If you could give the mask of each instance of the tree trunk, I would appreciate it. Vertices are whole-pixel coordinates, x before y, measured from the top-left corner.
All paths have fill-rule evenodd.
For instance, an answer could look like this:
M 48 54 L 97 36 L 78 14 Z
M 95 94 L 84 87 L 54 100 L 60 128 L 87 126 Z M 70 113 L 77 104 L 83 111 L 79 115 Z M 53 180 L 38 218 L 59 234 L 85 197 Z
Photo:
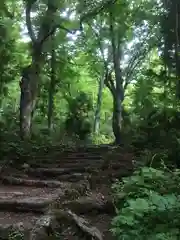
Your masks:
M 94 133 L 96 133 L 96 135 L 99 131 L 100 123 L 100 116 L 102 101 L 103 90 L 104 84 L 104 76 L 103 74 L 99 81 L 99 86 L 98 90 L 97 103 L 95 115 L 94 124 Z
M 54 44 L 54 39 L 52 35 L 52 43 L 51 60 L 51 78 L 49 88 L 49 94 L 48 111 L 48 127 L 50 131 L 52 127 L 52 121 L 54 105 L 54 101 L 55 85 L 55 79 L 56 81 L 55 72 L 55 68 L 56 68 L 55 66 L 56 58 Z
M 122 103 L 124 99 L 124 94 L 123 85 L 122 87 L 123 82 L 120 64 L 121 56 L 121 38 L 120 40 L 118 35 L 118 44 L 116 41 L 115 36 L 114 25 L 114 21 L 113 12 L 111 8 L 110 9 L 109 15 L 110 19 L 110 27 L 111 41 L 112 47 L 113 63 L 114 67 L 115 77 L 116 86 L 115 91 L 113 95 L 113 117 L 112 122 L 113 128 L 113 132 L 115 136 L 115 143 L 119 145 L 122 141 L 121 136 L 121 127 Z
M 111 73 L 109 74 L 107 74 L 105 78 L 105 83 L 106 85 L 110 91 L 112 95 L 113 99 L 113 107 L 112 124 L 112 128 L 115 139 L 115 144 L 119 145 L 119 143 L 120 145 L 122 140 L 121 137 L 121 130 L 122 112 L 122 103 L 124 96 L 122 89 L 120 87 L 122 86 L 116 83 L 116 88 L 112 79 Z
M 38 90 L 38 86 L 39 82 L 41 65 L 44 63 L 43 46 L 44 42 L 52 35 L 56 32 L 57 26 L 55 23 L 56 15 L 58 8 L 57 4 L 51 0 L 46 2 L 47 7 L 42 19 L 41 26 L 40 24 L 38 33 L 35 33 L 33 30 L 31 15 L 31 10 L 32 12 L 33 4 L 37 1 L 25 1 L 26 11 L 25 10 L 26 16 L 26 24 L 31 41 L 31 52 L 32 60 L 31 64 L 27 67 L 23 69 L 22 76 L 20 83 L 21 90 L 20 105 L 20 130 L 21 138 L 29 138 L 31 134 L 32 117 L 34 112 Z
M 122 141 L 121 136 L 121 125 L 122 115 L 121 98 L 120 94 L 116 94 L 116 96 L 113 96 L 113 112 L 112 123 L 112 127 L 115 138 L 115 144 L 120 145 Z
M 29 138 L 31 135 L 31 131 L 32 119 L 35 107 L 38 88 L 39 77 L 40 73 L 40 63 L 36 60 L 34 59 L 31 64 L 27 67 L 24 68 L 22 72 L 22 77 L 20 83 L 21 92 L 20 101 L 20 134 L 22 139 Z

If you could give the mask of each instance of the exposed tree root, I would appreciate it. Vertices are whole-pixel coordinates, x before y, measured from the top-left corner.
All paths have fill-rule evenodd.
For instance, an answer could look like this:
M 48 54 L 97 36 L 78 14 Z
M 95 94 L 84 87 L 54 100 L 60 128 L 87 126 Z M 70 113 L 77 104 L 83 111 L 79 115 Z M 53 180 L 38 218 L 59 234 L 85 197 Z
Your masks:
M 91 197 L 84 197 L 71 201 L 69 201 L 63 204 L 63 207 L 66 207 L 74 212 L 78 214 L 86 214 L 91 212 L 96 211 L 99 213 L 114 213 L 114 206 L 111 198 L 110 197 L 106 197 L 103 199 L 102 200 Z
M 35 226 L 31 231 L 29 240 L 43 240 L 47 238 L 49 236 L 54 234 L 57 228 L 58 230 L 60 225 L 61 227 L 63 223 L 68 223 L 72 225 L 73 226 L 74 225 L 80 229 L 80 230 L 85 236 L 90 237 L 95 240 L 103 240 L 103 234 L 95 227 L 91 226 L 88 222 L 88 221 L 83 218 L 78 216 L 74 213 L 69 210 L 65 211 L 66 210 L 57 210 L 53 212 L 50 212 L 45 215 L 36 222 Z
M 57 225 L 56 217 L 55 216 L 51 214 L 46 214 L 48 215 L 45 215 L 39 219 L 38 220 L 35 225 L 33 229 L 31 231 L 30 235 L 29 240 L 42 240 L 47 239 L 47 237 L 54 233 L 55 230 Z
M 64 220 L 71 222 L 71 223 L 76 225 L 87 237 L 90 237 L 95 240 L 103 240 L 103 235 L 96 227 L 90 226 L 90 225 L 87 220 L 86 220 L 83 218 L 78 216 L 74 213 L 69 210 L 66 211 L 62 210 L 58 210 L 54 213 L 58 222 L 62 222 Z

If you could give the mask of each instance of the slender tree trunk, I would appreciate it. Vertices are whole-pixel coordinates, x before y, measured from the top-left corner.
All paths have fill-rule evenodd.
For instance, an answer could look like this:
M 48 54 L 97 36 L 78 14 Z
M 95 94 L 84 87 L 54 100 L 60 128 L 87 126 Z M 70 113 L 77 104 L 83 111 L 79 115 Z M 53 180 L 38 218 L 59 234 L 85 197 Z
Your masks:
M 103 73 L 99 81 L 98 93 L 97 98 L 97 104 L 95 113 L 94 126 L 94 133 L 96 133 L 96 135 L 99 131 L 100 123 L 100 115 L 101 111 L 102 99 L 103 92 L 104 82 L 104 75 Z
M 122 114 L 121 99 L 121 95 L 119 94 L 117 94 L 113 96 L 113 112 L 112 123 L 112 127 L 115 138 L 115 144 L 120 145 L 122 141 L 121 136 L 121 128 Z
M 49 88 L 49 94 L 48 111 L 48 127 L 50 131 L 52 127 L 52 121 L 54 106 L 54 99 L 55 87 L 55 83 L 56 79 L 55 72 L 56 67 L 55 66 L 56 61 L 56 57 L 54 45 L 54 38 L 52 35 L 52 43 L 51 60 L 51 78 Z
M 27 67 L 24 68 L 22 72 L 22 76 L 20 84 L 21 91 L 20 102 L 20 134 L 22 139 L 29 138 L 31 135 L 31 133 L 32 119 L 36 103 L 36 99 L 38 90 L 38 86 L 40 71 L 40 63 L 37 59 L 33 59 L 31 64 Z
M 119 85 L 119 82 L 116 81 L 116 91 L 114 96 L 113 97 L 113 114 L 112 125 L 113 131 L 115 138 L 115 143 L 118 145 L 122 143 L 121 134 L 121 130 L 122 114 L 122 103 L 123 99 L 121 86 L 117 86 Z
M 115 79 L 116 85 L 115 92 L 113 95 L 113 102 L 114 100 L 113 107 L 113 115 L 112 122 L 113 132 L 115 136 L 115 142 L 116 144 L 120 144 L 122 142 L 121 135 L 121 130 L 122 110 L 122 102 L 124 99 L 124 93 L 122 85 L 123 80 L 120 66 L 121 53 L 120 52 L 120 43 L 121 45 L 120 39 L 118 39 L 118 43 L 115 38 L 114 25 L 114 21 L 112 9 L 110 8 L 109 16 L 110 18 L 110 26 L 111 40 L 112 48 L 113 62 L 115 75 Z
M 176 69 L 176 96 L 179 100 L 180 98 L 180 65 L 179 67 L 180 63 L 180 55 L 179 57 L 180 48 L 179 31 L 180 27 L 179 26 L 179 15 L 178 8 L 179 10 L 179 5 L 180 4 L 176 3 L 176 13 L 175 30 L 176 39 L 175 46 L 175 53 Z
M 113 99 L 113 106 L 112 123 L 112 128 L 115 138 L 115 144 L 120 145 L 122 141 L 121 136 L 121 131 L 122 113 L 122 103 L 123 99 L 122 90 L 120 91 L 117 87 L 117 82 L 115 87 L 113 80 L 112 79 L 111 73 L 110 73 L 106 75 L 105 82 L 106 85 L 110 91 L 112 95 Z

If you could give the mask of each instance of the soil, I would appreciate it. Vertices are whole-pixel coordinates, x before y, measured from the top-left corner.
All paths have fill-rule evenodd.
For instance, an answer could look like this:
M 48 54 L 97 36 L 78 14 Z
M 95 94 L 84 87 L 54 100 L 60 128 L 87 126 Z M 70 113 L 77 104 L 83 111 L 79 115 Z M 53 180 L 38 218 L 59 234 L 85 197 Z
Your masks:
M 133 158 L 132 154 L 127 153 L 122 149 L 115 149 L 110 146 L 94 147 L 92 146 L 88 148 L 82 148 L 66 151 L 62 151 L 56 147 L 53 153 L 52 149 L 45 153 L 38 154 L 35 160 L 30 159 L 23 157 L 27 161 L 22 164 L 14 164 L 17 159 L 15 155 L 11 167 L 7 165 L 1 168 L 0 181 L 0 239 L 8 239 L 9 229 L 10 226 L 21 231 L 29 231 L 28 239 L 44 239 L 55 231 L 61 232 L 62 239 L 74 240 L 79 239 L 97 239 L 109 240 L 114 239 L 109 229 L 111 221 L 115 213 L 112 202 L 111 191 L 111 185 L 115 178 L 120 178 L 129 174 L 133 171 L 133 166 L 132 162 Z

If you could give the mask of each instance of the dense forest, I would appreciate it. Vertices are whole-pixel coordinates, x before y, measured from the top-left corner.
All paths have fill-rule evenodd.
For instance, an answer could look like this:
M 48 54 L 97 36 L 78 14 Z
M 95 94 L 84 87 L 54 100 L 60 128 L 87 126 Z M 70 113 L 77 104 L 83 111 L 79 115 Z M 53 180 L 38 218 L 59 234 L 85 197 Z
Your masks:
M 138 141 L 155 143 L 165 139 L 164 134 L 170 132 L 168 136 L 172 136 L 172 130 L 176 128 L 178 119 L 179 77 L 178 60 L 179 36 L 178 3 L 166 3 L 159 1 L 109 1 L 103 2 L 73 1 L 61 3 L 44 1 L 40 2 L 36 1 L 4 1 L 1 5 L 1 79 L 1 127 L 2 135 L 10 132 L 23 140 L 40 138 L 54 141 L 71 139 L 73 137 L 88 142 L 121 144 L 126 141 L 129 143 Z
M 60 148 L 73 148 L 79 146 L 116 146 L 127 151 L 133 152 L 133 162 L 136 170 L 129 176 L 112 184 L 112 189 L 117 216 L 112 218 L 111 230 L 116 238 L 124 240 L 139 239 L 167 239 L 176 240 L 180 239 L 180 188 L 179 184 L 180 180 L 180 119 L 180 2 L 176 0 L 71 0 L 1 0 L 0 5 L 0 121 L 0 154 L 3 165 L 12 164 L 13 156 L 16 164 L 23 163 L 22 158 L 26 154 L 35 156 L 39 150 L 56 146 Z

